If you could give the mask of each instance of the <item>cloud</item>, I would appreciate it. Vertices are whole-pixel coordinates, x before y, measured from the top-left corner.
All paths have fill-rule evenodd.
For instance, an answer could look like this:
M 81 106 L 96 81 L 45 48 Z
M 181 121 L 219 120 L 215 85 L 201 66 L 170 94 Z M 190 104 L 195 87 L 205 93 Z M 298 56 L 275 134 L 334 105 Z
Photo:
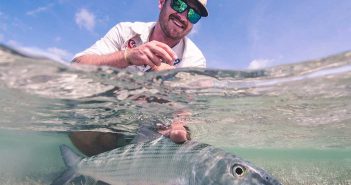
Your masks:
M 66 58 L 70 56 L 71 54 L 67 51 L 66 50 L 54 47 L 51 47 L 46 50 L 49 52 L 49 53 L 59 57 L 60 58 Z
M 198 23 L 194 25 L 190 33 L 189 32 L 189 37 L 196 36 L 194 35 L 198 34 L 199 31 L 201 26 L 200 23 Z
M 95 15 L 88 10 L 83 8 L 84 9 L 80 9 L 75 15 L 75 21 L 77 25 L 81 28 L 83 27 L 89 31 L 93 31 L 93 30 L 95 26 Z
M 54 4 L 49 4 L 49 5 L 41 7 L 39 7 L 33 10 L 26 12 L 27 15 L 32 16 L 33 16 L 40 13 L 45 12 L 50 10 L 53 5 Z
M 63 49 L 52 47 L 45 49 L 40 48 L 36 47 L 24 46 L 21 44 L 13 40 L 11 40 L 7 42 L 7 44 L 20 52 L 31 57 L 47 58 L 61 63 L 67 64 L 68 59 L 72 58 L 73 55 L 69 52 Z
M 251 61 L 248 67 L 248 69 L 252 70 L 265 68 L 273 65 L 274 64 L 274 60 L 264 59 L 256 59 L 252 61 Z

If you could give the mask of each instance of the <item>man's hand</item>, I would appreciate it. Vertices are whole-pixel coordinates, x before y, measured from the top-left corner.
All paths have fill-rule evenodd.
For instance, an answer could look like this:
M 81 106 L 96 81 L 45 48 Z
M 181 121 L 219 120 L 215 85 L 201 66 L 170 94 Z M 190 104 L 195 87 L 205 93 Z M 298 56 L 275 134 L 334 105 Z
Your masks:
M 171 65 L 165 63 L 161 63 L 161 65 L 157 66 L 152 70 L 155 71 L 159 71 L 170 70 L 175 69 L 175 67 Z
M 174 51 L 167 45 L 163 43 L 156 41 L 153 41 L 149 42 L 134 48 L 128 49 L 125 57 L 131 64 L 139 66 L 142 65 L 146 65 L 150 66 L 152 70 L 158 70 L 158 66 L 161 66 L 162 62 L 166 62 L 169 66 L 173 66 L 173 61 L 178 58 L 177 57 Z M 166 68 L 163 65 L 162 69 Z M 168 66 L 167 69 L 171 69 Z
M 178 143 L 183 143 L 189 139 L 189 137 L 187 131 L 182 122 L 173 122 L 169 127 L 161 128 L 157 128 L 158 132 L 163 135 L 170 138 L 173 142 Z

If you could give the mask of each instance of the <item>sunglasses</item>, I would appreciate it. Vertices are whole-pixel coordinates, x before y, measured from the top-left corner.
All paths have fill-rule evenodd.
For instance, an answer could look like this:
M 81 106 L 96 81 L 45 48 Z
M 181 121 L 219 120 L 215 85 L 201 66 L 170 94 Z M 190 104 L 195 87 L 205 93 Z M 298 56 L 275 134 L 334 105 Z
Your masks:
M 193 24 L 195 24 L 200 20 L 201 16 L 197 11 L 192 8 L 185 2 L 181 0 L 172 0 L 171 3 L 171 8 L 177 12 L 179 13 L 183 13 L 184 11 L 188 10 L 187 17 L 189 21 Z

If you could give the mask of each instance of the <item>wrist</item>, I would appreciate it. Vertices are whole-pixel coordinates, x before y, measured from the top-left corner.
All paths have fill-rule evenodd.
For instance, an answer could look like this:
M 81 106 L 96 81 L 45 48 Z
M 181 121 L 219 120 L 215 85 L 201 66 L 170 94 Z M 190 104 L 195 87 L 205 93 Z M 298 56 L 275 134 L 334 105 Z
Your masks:
M 123 53 L 123 57 L 126 64 L 126 66 L 128 66 L 133 65 L 130 60 L 129 57 L 129 55 L 128 48 L 126 48 Z

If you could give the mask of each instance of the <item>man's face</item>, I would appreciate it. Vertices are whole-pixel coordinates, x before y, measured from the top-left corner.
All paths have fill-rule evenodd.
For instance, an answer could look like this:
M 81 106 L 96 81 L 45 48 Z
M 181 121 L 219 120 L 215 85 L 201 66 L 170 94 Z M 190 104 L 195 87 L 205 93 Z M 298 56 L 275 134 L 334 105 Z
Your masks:
M 171 38 L 176 40 L 181 39 L 187 35 L 191 30 L 193 26 L 189 21 L 187 18 L 188 9 L 182 13 L 179 13 L 172 9 L 170 5 L 172 0 L 166 0 L 163 4 L 161 8 L 161 11 L 159 17 L 159 21 L 161 28 L 167 37 Z M 186 2 L 192 7 L 196 8 L 194 3 L 191 1 L 184 1 Z

